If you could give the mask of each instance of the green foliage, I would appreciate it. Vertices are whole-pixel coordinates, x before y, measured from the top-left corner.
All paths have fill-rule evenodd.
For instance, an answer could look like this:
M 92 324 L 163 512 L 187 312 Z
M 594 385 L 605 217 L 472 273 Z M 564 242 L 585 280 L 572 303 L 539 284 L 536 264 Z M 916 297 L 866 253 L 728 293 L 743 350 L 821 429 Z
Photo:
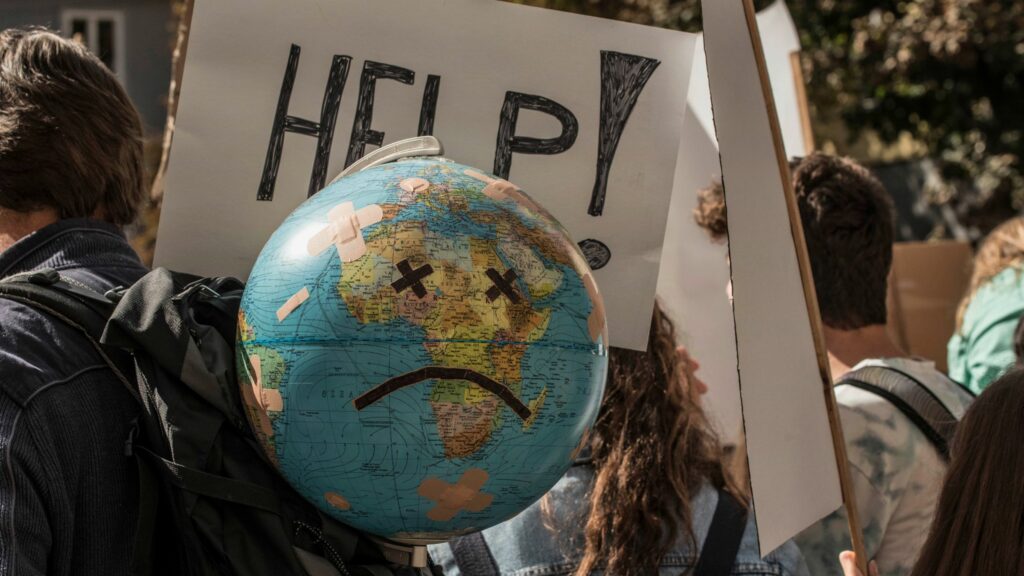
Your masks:
M 1024 150 L 1021 131 L 1024 117 L 1024 0 L 793 0 L 789 5 L 801 34 L 805 63 L 809 65 L 808 92 L 819 116 L 841 117 L 853 138 L 871 130 L 887 143 L 896 142 L 904 132 L 924 145 L 929 155 L 939 162 L 946 184 L 933 191 L 933 201 L 954 203 L 965 223 L 986 229 L 1010 209 L 1011 199 L 1018 208 L 1024 188 L 1020 163 Z
M 931 191 L 934 202 L 953 204 L 962 220 L 983 232 L 994 222 L 1019 209 L 1024 199 L 1024 179 L 1021 164 L 1024 146 L 1024 0 L 788 0 L 788 5 L 801 35 L 806 81 L 816 130 L 820 133 L 841 122 L 848 140 L 838 143 L 840 151 L 869 132 L 885 144 L 894 144 L 909 137 L 941 166 L 944 184 Z M 525 3 L 689 31 L 700 30 L 700 0 L 514 0 Z M 770 2 L 755 2 L 759 10 Z

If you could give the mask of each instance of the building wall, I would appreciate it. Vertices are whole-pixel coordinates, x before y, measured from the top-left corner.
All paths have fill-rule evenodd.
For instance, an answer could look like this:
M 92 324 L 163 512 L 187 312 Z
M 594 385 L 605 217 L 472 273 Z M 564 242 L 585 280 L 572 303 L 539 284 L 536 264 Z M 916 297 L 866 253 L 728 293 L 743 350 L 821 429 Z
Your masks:
M 126 90 L 140 112 L 148 135 L 162 132 L 166 111 L 165 103 L 170 77 L 172 44 L 174 36 L 170 0 L 0 0 L 0 29 L 30 25 L 44 26 L 55 29 L 60 29 L 62 9 L 121 10 L 124 14 L 125 29 L 124 33 L 125 45 L 120 48 L 125 51 L 125 78 Z

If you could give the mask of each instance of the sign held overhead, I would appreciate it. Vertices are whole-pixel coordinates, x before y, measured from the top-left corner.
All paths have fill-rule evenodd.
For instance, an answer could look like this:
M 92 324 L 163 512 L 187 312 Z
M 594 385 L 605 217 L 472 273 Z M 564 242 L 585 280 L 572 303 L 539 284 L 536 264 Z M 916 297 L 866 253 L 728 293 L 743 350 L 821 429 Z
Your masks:
M 472 165 L 491 167 L 494 175 L 514 181 L 552 212 L 581 244 L 605 296 L 615 346 L 645 348 L 685 106 L 695 35 L 497 2 L 466 0 L 359 0 L 278 2 L 273 0 L 198 0 L 195 9 L 157 251 L 156 264 L 206 274 L 246 276 L 263 242 L 294 207 L 376 146 L 419 135 L 437 135 L 451 158 Z

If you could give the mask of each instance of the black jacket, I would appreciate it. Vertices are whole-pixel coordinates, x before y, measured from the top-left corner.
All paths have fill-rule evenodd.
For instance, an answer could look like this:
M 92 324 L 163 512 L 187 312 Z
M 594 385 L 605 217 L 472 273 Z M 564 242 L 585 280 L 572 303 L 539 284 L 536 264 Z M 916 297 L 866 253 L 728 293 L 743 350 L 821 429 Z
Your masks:
M 133 543 L 137 495 L 136 465 L 124 455 L 124 445 L 138 409 L 132 397 L 82 335 L 55 319 L 20 304 L 0 298 L 0 575 L 125 575 Z M 53 268 L 102 292 L 119 285 L 131 285 L 147 271 L 117 227 L 91 219 L 62 220 L 21 240 L 0 255 L 0 278 L 38 268 Z

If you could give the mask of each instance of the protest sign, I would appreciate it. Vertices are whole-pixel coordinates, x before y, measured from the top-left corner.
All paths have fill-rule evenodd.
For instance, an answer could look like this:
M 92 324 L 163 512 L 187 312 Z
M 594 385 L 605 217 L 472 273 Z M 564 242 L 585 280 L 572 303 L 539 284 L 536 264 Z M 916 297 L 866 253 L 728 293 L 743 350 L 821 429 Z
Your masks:
M 700 375 L 710 385 L 705 405 L 721 436 L 728 441 L 736 441 L 742 425 L 732 307 L 725 288 L 729 280 L 726 244 L 711 244 L 707 234 L 696 225 L 693 216 L 697 191 L 721 179 L 704 48 L 703 37 L 697 43 L 683 128 L 683 145 L 680 150 L 657 289 L 657 294 L 677 325 L 681 327 L 680 339 L 701 366 Z M 784 2 L 780 0 L 756 14 L 787 156 L 803 156 L 811 152 L 803 120 L 801 97 L 798 93 L 792 56 L 800 48 L 797 31 Z
M 202 274 L 246 276 L 264 241 L 292 209 L 362 154 L 382 144 L 428 133 L 438 137 L 453 160 L 491 170 L 523 187 L 560 220 L 582 246 L 595 270 L 605 298 L 613 345 L 645 348 L 672 183 L 694 46 L 695 35 L 496 2 L 469 0 L 295 0 L 199 0 L 195 7 L 155 260 L 155 264 Z
M 761 553 L 771 551 L 802 530 L 835 510 L 845 497 L 851 512 L 851 524 L 856 527 L 856 515 L 849 489 L 844 443 L 836 409 L 818 314 L 816 297 L 776 112 L 752 6 L 750 0 L 702 1 L 707 62 L 726 199 L 729 211 L 730 249 L 738 362 L 753 502 L 756 513 Z M 858 530 L 853 529 L 855 547 L 862 552 Z
M 894 245 L 893 262 L 888 291 L 889 328 L 892 339 L 911 355 L 933 361 L 941 372 L 947 372 L 947 346 L 956 329 L 956 316 L 959 305 L 970 284 L 973 251 L 967 242 L 951 241 L 898 243 Z

